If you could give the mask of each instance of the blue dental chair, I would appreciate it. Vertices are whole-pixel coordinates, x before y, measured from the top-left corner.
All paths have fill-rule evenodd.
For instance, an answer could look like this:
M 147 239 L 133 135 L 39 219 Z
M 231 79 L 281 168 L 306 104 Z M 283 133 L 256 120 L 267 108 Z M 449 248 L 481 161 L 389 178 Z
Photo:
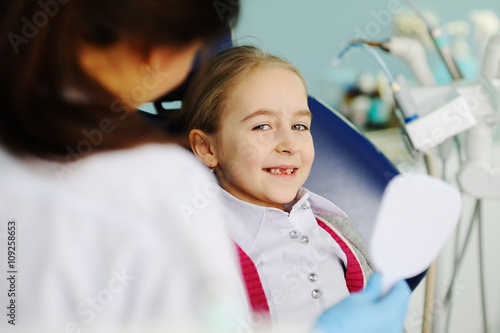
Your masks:
M 366 138 L 338 112 L 312 97 L 309 96 L 308 101 L 309 108 L 313 115 L 311 128 L 316 154 L 310 175 L 304 186 L 312 191 L 321 195 L 335 203 L 346 213 L 365 239 L 370 239 L 373 224 L 380 205 L 383 192 L 389 181 L 400 173 L 393 164 Z M 426 271 L 406 280 L 412 291 L 416 288 L 425 275 Z
M 316 154 L 311 172 L 305 187 L 331 200 L 347 213 L 350 219 L 365 238 L 369 239 L 381 199 L 382 194 L 389 181 L 399 173 L 395 166 L 368 141 L 359 131 L 337 112 L 314 98 L 308 97 L 309 108 L 313 115 L 311 128 Z M 178 112 L 179 105 L 190 78 L 192 77 L 200 63 L 201 58 L 197 57 L 192 70 L 185 82 L 177 89 L 153 103 L 158 115 L 142 113 L 145 118 L 169 133 L 174 135 L 178 133 L 176 121 L 179 117 Z M 230 32 L 228 37 L 218 43 L 209 46 L 209 54 L 214 54 L 232 45 Z M 427 272 L 425 272 L 406 280 L 413 291 Z

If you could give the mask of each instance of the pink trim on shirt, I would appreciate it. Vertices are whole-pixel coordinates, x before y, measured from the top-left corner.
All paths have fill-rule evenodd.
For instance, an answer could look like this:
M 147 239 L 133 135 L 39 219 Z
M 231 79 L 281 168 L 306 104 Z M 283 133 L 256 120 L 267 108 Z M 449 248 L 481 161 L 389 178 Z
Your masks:
M 241 269 L 249 300 L 253 311 L 270 315 L 268 302 L 257 270 L 255 265 L 248 255 L 235 243 L 238 253 Z M 347 259 L 347 265 L 345 278 L 347 287 L 350 293 L 360 291 L 364 288 L 365 282 L 363 271 L 358 259 L 350 247 L 332 226 L 316 218 L 318 225 L 326 231 L 337 243 L 345 254 Z
M 344 253 L 345 253 L 347 260 L 346 276 L 345 277 L 347 287 L 350 293 L 360 291 L 364 288 L 364 275 L 360 264 L 357 258 L 354 253 L 348 245 L 344 241 L 333 229 L 333 228 L 317 218 L 316 218 L 318 225 L 330 234 L 341 248 Z
M 269 314 L 269 307 L 265 293 L 263 289 L 262 284 L 255 265 L 248 255 L 235 243 L 236 247 L 237 247 L 240 264 L 249 300 L 250 300 L 251 306 L 254 312 L 267 313 Z

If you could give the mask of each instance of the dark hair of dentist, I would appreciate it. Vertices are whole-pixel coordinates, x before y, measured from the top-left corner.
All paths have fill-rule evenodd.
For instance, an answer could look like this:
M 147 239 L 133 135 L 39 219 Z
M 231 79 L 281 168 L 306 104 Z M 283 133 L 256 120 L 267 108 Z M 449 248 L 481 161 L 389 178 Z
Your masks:
M 143 76 L 154 72 L 166 73 L 162 63 L 149 64 L 152 50 L 162 46 L 181 51 L 197 42 L 202 43 L 217 36 L 229 20 L 234 20 L 238 13 L 238 1 L 232 1 L 221 8 L 207 0 L 166 0 L 144 1 L 122 0 L 45 0 L 39 1 L 11 0 L 3 1 L 0 28 L 2 38 L 0 42 L 0 141 L 3 146 L 18 155 L 31 155 L 51 159 L 59 159 L 68 155 L 67 146 L 76 147 L 80 141 L 86 139 L 81 131 L 91 128 L 99 128 L 99 123 L 105 117 L 113 123 L 114 130 L 106 134 L 101 144 L 93 146 L 92 152 L 125 148 L 149 142 L 166 141 L 165 135 L 154 130 L 132 111 L 134 107 L 156 96 L 141 96 L 150 92 L 149 88 L 167 76 L 157 75 L 144 82 L 140 80 L 128 86 L 124 92 L 102 81 L 98 74 L 102 69 L 106 75 L 115 75 L 125 68 L 119 60 L 119 56 L 130 49 L 137 53 L 137 64 Z M 116 62 L 93 64 L 88 58 L 102 57 L 98 50 L 114 52 Z M 181 80 L 186 73 L 179 73 L 177 80 Z M 166 84 L 163 94 L 171 88 Z M 116 76 L 117 80 L 128 79 Z M 116 49 L 121 43 L 122 49 Z M 160 68 L 147 67 L 155 65 Z

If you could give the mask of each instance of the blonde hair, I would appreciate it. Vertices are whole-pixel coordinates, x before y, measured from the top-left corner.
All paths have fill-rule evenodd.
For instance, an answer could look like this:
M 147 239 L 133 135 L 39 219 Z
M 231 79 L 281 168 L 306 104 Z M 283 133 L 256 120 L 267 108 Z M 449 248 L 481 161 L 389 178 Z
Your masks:
M 250 73 L 258 68 L 265 67 L 280 67 L 289 70 L 297 75 L 302 81 L 305 87 L 307 86 L 303 77 L 295 67 L 284 59 L 269 54 L 253 46 L 236 46 L 228 49 L 219 53 L 202 66 L 199 72 L 193 80 L 187 91 L 182 105 L 183 129 L 187 135 L 191 129 L 199 129 L 207 133 L 212 134 L 217 133 L 220 129 L 221 117 L 226 108 L 227 101 L 233 91 Z

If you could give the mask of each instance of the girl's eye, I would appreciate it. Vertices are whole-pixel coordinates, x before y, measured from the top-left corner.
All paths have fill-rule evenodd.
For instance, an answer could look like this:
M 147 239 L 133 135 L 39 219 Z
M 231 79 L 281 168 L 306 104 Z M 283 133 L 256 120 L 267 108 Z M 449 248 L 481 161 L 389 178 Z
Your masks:
M 306 125 L 302 124 L 295 124 L 297 125 L 293 125 L 292 128 L 293 130 L 297 130 L 301 131 L 308 130 L 308 127 Z
M 261 124 L 263 125 L 259 125 L 253 128 L 253 130 L 267 130 L 271 128 L 270 125 L 266 124 Z

